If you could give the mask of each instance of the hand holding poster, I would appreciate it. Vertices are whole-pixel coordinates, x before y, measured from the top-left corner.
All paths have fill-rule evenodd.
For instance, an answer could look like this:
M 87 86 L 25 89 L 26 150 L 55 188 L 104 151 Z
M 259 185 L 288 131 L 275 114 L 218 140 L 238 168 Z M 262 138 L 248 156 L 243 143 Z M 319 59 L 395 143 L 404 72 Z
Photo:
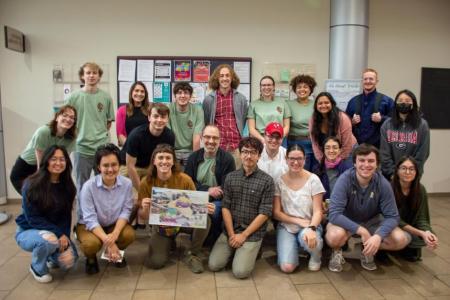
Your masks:
M 187 190 L 168 189 L 164 188 L 152 187 L 152 199 L 149 220 L 149 224 L 156 225 L 174 226 L 181 227 L 200 228 L 205 229 L 207 225 L 208 201 L 208 192 L 193 191 Z

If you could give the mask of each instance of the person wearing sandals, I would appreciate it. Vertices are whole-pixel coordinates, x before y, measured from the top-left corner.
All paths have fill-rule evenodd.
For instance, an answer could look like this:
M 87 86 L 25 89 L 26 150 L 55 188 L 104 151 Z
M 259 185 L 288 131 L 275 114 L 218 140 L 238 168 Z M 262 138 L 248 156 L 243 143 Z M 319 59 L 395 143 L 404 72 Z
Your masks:
M 72 215 L 72 208 L 76 193 L 76 189 L 71 176 L 72 167 L 68 153 L 63 146 L 52 145 L 43 153 L 39 170 L 25 181 L 23 188 L 22 212 L 16 219 L 17 227 L 16 240 L 21 249 L 32 252 L 30 270 L 33 276 L 38 282 L 45 283 L 52 281 L 52 276 L 49 271 L 49 267 L 56 266 L 65 269 L 72 268 L 78 256 L 76 249 L 70 238 L 70 234 Z
M 135 231 L 129 224 L 129 219 L 133 206 L 133 202 L 132 185 L 131 180 L 119 174 L 119 167 L 120 151 L 118 147 L 113 144 L 106 144 L 98 147 L 94 157 L 95 163 L 100 173 L 86 181 L 81 190 L 80 201 L 81 214 L 79 222 L 76 227 L 76 231 L 77 237 L 80 243 L 80 248 L 86 257 L 86 274 L 94 274 L 99 272 L 99 268 L 96 255 L 104 246 L 105 254 L 114 265 L 119 268 L 124 268 L 127 264 L 120 250 L 126 249 L 135 239 Z
M 395 251 L 402 249 L 410 242 L 410 235 L 402 230 L 398 226 L 400 219 L 392 189 L 389 183 L 377 169 L 380 163 L 378 148 L 367 144 L 363 144 L 354 149 L 353 158 L 354 167 L 346 171 L 338 178 L 331 195 L 328 217 L 329 221 L 326 229 L 325 240 L 333 251 L 329 264 L 329 269 L 334 272 L 342 272 L 344 261 L 341 248 L 351 236 L 356 234 L 361 237 L 363 248 L 361 252 L 361 266 L 365 269 L 371 271 L 378 269 L 373 258 L 379 249 Z
M 400 215 L 400 227 L 411 235 L 412 239 L 406 248 L 400 251 L 400 255 L 407 260 L 412 261 L 416 261 L 421 260 L 421 249 L 425 246 L 432 250 L 438 248 L 438 238 L 432 231 L 428 206 L 428 200 L 426 188 L 420 182 L 419 168 L 415 159 L 410 156 L 403 156 L 396 165 L 396 171 L 393 178 L 392 185 Z
M 288 148 L 286 155 L 289 170 L 275 181 L 275 192 L 273 204 L 273 215 L 276 220 L 280 221 L 277 228 L 277 243 L 278 263 L 282 271 L 286 273 L 290 273 L 294 271 L 299 264 L 298 255 L 300 246 L 311 255 L 308 264 L 308 269 L 312 271 L 316 271 L 320 270 L 321 264 L 321 255 L 323 244 L 321 223 L 322 217 L 322 198 L 325 191 L 317 175 L 311 173 L 303 168 L 306 158 L 304 149 L 300 145 L 294 144 Z

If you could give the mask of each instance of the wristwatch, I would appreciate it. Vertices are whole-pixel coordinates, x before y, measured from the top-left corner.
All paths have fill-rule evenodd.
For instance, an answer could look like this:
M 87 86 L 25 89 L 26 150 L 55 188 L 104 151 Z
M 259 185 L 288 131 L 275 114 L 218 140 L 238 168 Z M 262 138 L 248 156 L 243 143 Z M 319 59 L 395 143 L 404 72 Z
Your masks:
M 308 228 L 314 231 L 316 231 L 317 227 L 316 229 L 316 226 L 311 226 L 313 225 L 309 226 L 308 227 Z

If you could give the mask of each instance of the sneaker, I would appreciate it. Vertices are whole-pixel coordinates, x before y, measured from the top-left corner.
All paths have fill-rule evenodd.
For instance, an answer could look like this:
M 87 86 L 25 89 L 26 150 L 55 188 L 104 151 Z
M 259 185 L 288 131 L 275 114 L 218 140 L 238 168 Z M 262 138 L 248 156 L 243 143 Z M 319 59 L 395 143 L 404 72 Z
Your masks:
M 200 273 L 204 272 L 204 269 L 202 261 L 199 257 L 195 255 L 190 251 L 188 251 L 185 256 L 183 260 L 184 262 L 189 268 L 193 273 Z
M 114 266 L 117 268 L 125 268 L 127 266 L 127 262 L 125 258 L 126 257 L 123 257 L 121 262 L 118 262 L 114 263 Z
M 331 256 L 328 267 L 330 271 L 335 272 L 342 272 L 343 268 L 343 264 L 345 264 L 345 260 L 342 254 L 342 249 L 338 249 L 340 250 L 333 250 Z
M 48 260 L 46 264 L 49 269 L 55 269 L 59 268 L 59 265 L 53 261 Z
M 311 258 L 310 257 L 308 264 L 308 270 L 313 271 L 319 271 L 321 267 L 321 263 L 320 259 L 319 262 L 316 261 Z
M 95 274 L 99 272 L 99 266 L 96 258 L 90 259 L 88 258 L 86 259 L 85 272 L 90 275 Z
M 372 256 L 364 256 L 362 253 L 360 257 L 361 262 L 361 266 L 366 270 L 371 271 L 373 271 L 377 269 L 377 267 L 374 261 L 374 257 Z
M 32 266 L 30 266 L 30 272 L 33 276 L 35 280 L 41 283 L 48 283 L 52 281 L 52 275 L 48 273 L 43 275 L 41 275 L 35 272 Z

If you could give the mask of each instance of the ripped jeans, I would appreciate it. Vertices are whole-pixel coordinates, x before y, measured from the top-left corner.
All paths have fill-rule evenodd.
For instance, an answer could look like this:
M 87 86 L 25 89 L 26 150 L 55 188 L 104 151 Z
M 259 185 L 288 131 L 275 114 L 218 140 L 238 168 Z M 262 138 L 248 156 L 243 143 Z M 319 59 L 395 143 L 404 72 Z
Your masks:
M 19 247 L 26 251 L 32 252 L 32 260 L 31 265 L 34 271 L 40 275 L 44 275 L 48 273 L 47 260 L 55 263 L 64 270 L 71 268 L 75 263 L 78 257 L 78 255 L 75 246 L 71 240 L 69 247 L 64 252 L 60 252 L 59 249 L 60 245 L 57 236 L 52 232 L 45 230 L 32 229 L 24 230 L 18 226 L 15 238 Z

